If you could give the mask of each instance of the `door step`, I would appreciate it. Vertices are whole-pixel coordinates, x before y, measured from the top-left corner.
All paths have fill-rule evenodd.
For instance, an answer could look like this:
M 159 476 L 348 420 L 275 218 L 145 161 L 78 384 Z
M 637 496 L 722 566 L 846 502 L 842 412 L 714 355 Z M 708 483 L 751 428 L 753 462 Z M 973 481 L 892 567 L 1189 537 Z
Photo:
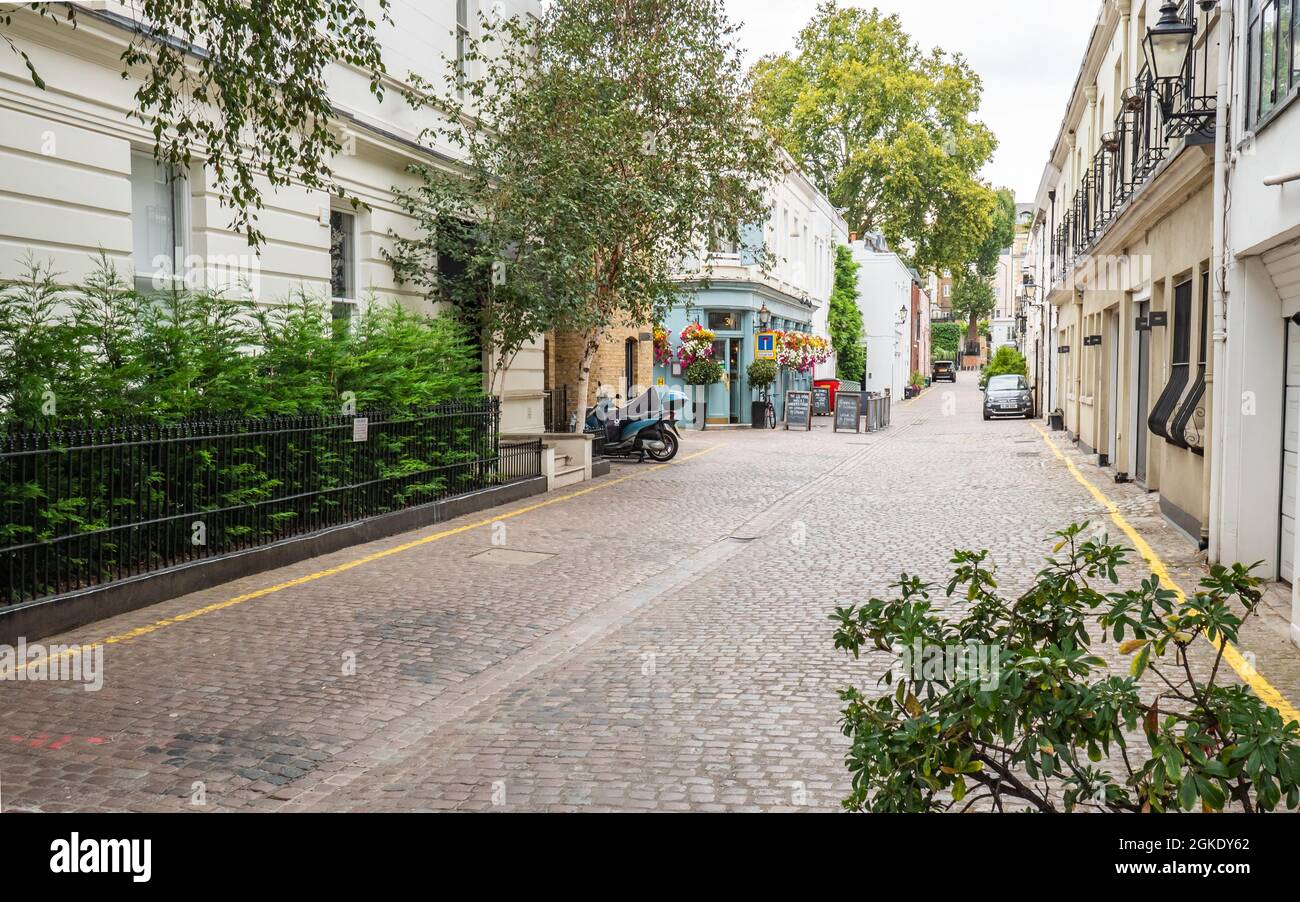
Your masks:
M 582 483 L 585 479 L 585 469 L 581 466 L 575 467 L 557 468 L 554 476 L 553 488 L 563 488 Z

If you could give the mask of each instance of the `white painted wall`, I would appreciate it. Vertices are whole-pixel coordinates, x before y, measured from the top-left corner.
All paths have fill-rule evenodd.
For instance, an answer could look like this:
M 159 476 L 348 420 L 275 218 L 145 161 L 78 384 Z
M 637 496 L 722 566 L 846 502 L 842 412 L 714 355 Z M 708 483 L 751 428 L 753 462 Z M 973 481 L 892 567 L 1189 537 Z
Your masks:
M 855 259 L 859 264 L 859 305 L 863 314 L 864 337 L 867 353 L 865 389 L 876 393 L 889 389 L 896 400 L 902 399 L 910 374 L 910 353 L 909 338 L 913 329 L 911 303 L 912 275 L 898 255 L 888 250 L 882 251 L 866 240 L 861 239 L 851 245 Z
M 1218 540 L 1218 557 L 1221 562 L 1261 560 L 1265 576 L 1276 574 L 1292 583 L 1292 639 L 1300 645 L 1300 572 L 1280 572 L 1279 556 L 1284 427 L 1287 414 L 1284 389 L 1287 366 L 1297 366 L 1286 354 L 1287 319 L 1300 309 L 1300 182 L 1268 187 L 1264 180 L 1300 170 L 1300 105 L 1293 104 L 1259 128 L 1245 121 L 1247 68 L 1244 26 L 1248 9 L 1248 0 L 1233 0 L 1238 38 L 1232 82 L 1234 140 L 1226 158 L 1217 161 L 1231 197 L 1226 232 L 1227 270 L 1225 275 L 1227 328 L 1221 391 L 1222 445 L 1214 450 L 1221 456 L 1212 490 L 1218 499 L 1218 519 L 1210 525 Z

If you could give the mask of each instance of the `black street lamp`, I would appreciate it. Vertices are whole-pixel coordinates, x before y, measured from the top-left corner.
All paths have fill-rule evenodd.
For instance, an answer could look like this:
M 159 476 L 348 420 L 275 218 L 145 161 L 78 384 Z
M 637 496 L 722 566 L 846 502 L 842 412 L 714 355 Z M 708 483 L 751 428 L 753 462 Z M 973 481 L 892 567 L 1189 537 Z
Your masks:
M 765 303 L 760 307 L 758 314 L 758 322 L 762 331 L 767 331 L 771 323 L 772 315 L 770 310 Z
M 1161 7 L 1159 22 L 1149 29 L 1144 43 L 1146 55 L 1154 78 L 1158 80 L 1170 80 L 1180 78 L 1186 70 L 1196 31 L 1196 23 L 1180 17 L 1177 2 L 1166 0 Z

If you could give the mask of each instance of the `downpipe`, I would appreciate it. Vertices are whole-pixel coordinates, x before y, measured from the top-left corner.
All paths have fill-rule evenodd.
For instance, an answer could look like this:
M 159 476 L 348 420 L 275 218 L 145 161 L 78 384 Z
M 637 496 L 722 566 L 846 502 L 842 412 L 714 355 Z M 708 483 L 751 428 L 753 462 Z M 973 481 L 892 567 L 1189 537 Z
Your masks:
M 1214 563 L 1221 561 L 1224 509 L 1224 451 L 1227 439 L 1227 352 L 1228 324 L 1227 319 L 1229 264 L 1227 215 L 1227 186 L 1230 173 L 1229 135 L 1230 131 L 1232 64 L 1236 54 L 1235 21 L 1235 0 L 1221 2 L 1219 66 L 1216 111 L 1213 216 L 1213 313 L 1211 395 L 1210 479 L 1205 488 L 1209 530 L 1208 557 Z

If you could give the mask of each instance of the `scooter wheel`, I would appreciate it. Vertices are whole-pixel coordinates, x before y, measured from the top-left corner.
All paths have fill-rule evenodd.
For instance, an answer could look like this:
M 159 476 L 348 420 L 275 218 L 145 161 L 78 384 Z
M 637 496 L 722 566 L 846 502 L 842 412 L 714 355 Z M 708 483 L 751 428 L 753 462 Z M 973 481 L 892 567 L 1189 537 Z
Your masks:
M 653 460 L 660 463 L 665 463 L 671 461 L 677 454 L 679 450 L 679 443 L 677 437 L 669 429 L 663 432 L 663 440 L 665 447 L 663 451 L 655 451 L 647 449 L 648 456 Z

